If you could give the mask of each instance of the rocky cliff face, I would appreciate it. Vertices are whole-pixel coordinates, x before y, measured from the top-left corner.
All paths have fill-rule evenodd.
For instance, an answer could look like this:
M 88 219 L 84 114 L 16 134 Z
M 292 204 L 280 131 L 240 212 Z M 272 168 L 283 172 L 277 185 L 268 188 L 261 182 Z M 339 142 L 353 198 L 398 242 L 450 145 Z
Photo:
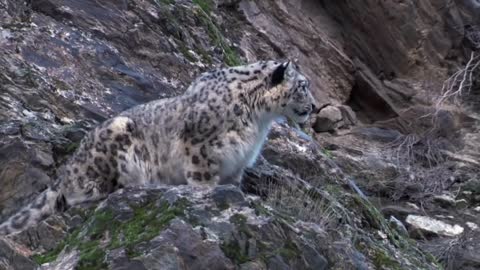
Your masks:
M 242 188 L 227 186 L 208 191 L 184 187 L 121 190 L 111 195 L 105 202 L 77 207 L 48 219 L 37 227 L 10 238 L 0 238 L 0 269 L 228 269 L 440 269 L 479 269 L 480 137 L 478 130 L 480 89 L 478 80 L 480 4 L 473 0 L 439 1 L 357 1 L 287 0 L 277 1 L 145 0 L 105 1 L 83 0 L 46 0 L 28 1 L 0 0 L 0 217 L 5 218 L 51 183 L 65 158 L 74 151 L 84 133 L 103 120 L 129 107 L 154 99 L 179 95 L 196 75 L 215 66 L 240 64 L 262 59 L 295 58 L 309 78 L 321 109 L 301 131 L 283 123 L 275 125 L 261 158 L 254 169 L 247 172 Z

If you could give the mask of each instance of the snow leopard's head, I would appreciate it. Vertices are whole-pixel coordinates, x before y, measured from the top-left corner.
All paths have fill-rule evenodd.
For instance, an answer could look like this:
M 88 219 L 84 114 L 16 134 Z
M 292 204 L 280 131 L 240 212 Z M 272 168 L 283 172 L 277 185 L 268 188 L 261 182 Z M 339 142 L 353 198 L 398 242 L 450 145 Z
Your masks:
M 275 67 L 271 75 L 271 90 L 274 94 L 271 99 L 273 100 L 277 108 L 276 109 L 280 114 L 298 123 L 302 123 L 306 122 L 310 114 L 315 110 L 316 104 L 315 100 L 310 91 L 310 82 L 299 70 L 297 65 L 290 61 L 287 61 L 282 63 L 278 63 Z

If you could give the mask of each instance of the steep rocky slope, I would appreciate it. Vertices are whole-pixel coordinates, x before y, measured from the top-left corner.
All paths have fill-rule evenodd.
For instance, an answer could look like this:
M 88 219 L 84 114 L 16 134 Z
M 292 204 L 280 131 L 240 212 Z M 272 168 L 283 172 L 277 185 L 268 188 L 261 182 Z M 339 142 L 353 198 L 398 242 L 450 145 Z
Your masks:
M 476 62 L 475 30 L 480 20 L 480 4 L 473 0 L 441 1 L 361 1 L 285 0 L 279 1 L 141 0 L 107 1 L 85 0 L 46 0 L 28 1 L 0 0 L 0 217 L 7 217 L 53 181 L 58 167 L 75 149 L 83 134 L 99 122 L 129 107 L 153 99 L 179 95 L 197 74 L 214 66 L 240 64 L 261 59 L 296 58 L 312 82 L 312 88 L 322 110 L 301 131 L 282 122 L 275 126 L 257 166 L 247 173 L 242 187 L 220 187 L 213 191 L 181 187 L 154 189 L 129 189 L 118 191 L 101 204 L 85 205 L 51 217 L 40 225 L 14 237 L 0 239 L 0 269 L 56 269 L 354 269 L 479 269 L 480 217 L 479 94 L 478 73 L 462 73 L 472 86 L 455 103 L 437 98 L 446 92 L 442 84 L 458 70 Z

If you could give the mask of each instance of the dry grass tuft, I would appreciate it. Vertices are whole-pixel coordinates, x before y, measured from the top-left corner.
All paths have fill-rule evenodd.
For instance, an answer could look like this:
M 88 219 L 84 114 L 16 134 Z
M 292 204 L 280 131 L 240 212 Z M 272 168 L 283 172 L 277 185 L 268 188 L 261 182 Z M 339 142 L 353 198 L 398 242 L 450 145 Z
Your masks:
M 318 194 L 310 189 L 306 190 L 292 185 L 287 186 L 271 184 L 268 188 L 269 191 L 266 200 L 267 205 L 268 205 L 283 215 L 306 222 L 311 222 L 321 226 L 323 228 L 328 227 L 331 220 L 335 215 L 334 210 L 329 201 L 324 198 L 319 197 Z
M 457 135 L 459 128 L 458 120 L 456 118 L 455 112 L 447 110 L 421 106 L 416 106 L 408 109 L 401 113 L 398 118 L 377 123 L 381 126 L 394 129 L 399 131 L 402 135 L 385 147 L 390 150 L 390 155 L 393 162 L 399 167 L 408 169 L 419 165 L 426 168 L 432 168 L 445 162 L 448 159 L 444 152 L 453 150 L 457 140 Z

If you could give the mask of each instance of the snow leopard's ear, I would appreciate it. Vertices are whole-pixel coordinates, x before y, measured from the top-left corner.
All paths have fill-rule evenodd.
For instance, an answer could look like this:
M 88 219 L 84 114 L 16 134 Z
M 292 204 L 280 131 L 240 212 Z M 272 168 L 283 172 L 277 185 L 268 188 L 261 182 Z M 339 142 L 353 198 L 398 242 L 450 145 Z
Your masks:
M 271 78 L 271 83 L 272 87 L 273 87 L 283 82 L 285 78 L 286 72 L 290 64 L 290 61 L 286 61 L 278 66 L 274 71 Z

